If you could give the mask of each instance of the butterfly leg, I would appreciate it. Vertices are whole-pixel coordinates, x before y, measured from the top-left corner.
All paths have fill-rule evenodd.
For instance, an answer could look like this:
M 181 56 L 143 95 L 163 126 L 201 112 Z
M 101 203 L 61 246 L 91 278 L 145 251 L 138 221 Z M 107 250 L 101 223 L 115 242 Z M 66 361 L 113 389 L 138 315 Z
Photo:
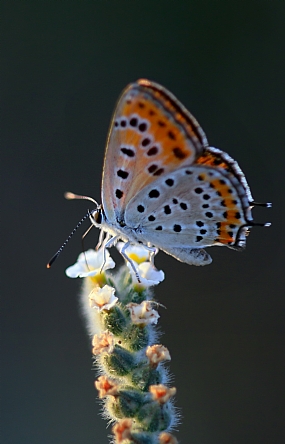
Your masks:
M 97 245 L 96 244 L 95 250 L 98 251 L 102 245 L 103 243 L 105 233 L 104 230 L 101 230 L 100 233 Z
M 127 255 L 125 252 L 128 247 L 130 244 L 130 242 L 126 242 L 123 246 L 120 252 L 121 254 L 124 258 L 131 266 L 139 283 L 141 283 L 140 277 L 138 271 L 135 266 L 133 262 Z
M 107 234 L 104 240 L 101 244 L 102 250 L 103 248 L 103 262 L 101 267 L 100 272 L 101 273 L 103 269 L 106 262 L 106 248 L 110 247 L 109 246 L 110 241 L 113 241 L 114 237 L 113 236 L 112 238 L 110 234 Z M 117 237 L 116 235 L 115 237 Z M 101 233 L 100 234 L 101 236 Z
M 149 250 L 149 260 L 152 266 L 156 269 L 155 265 L 154 264 L 154 258 L 157 254 L 159 251 L 159 249 L 155 247 L 151 247 L 149 244 L 146 248 L 146 245 L 145 248 Z

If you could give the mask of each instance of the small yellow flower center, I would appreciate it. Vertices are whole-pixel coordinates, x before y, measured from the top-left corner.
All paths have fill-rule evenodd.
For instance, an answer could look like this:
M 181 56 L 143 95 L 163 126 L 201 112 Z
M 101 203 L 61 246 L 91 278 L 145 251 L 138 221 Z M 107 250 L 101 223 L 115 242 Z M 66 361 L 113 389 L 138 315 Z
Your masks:
M 134 261 L 138 264 L 140 264 L 146 261 L 147 260 L 147 256 L 141 257 L 140 258 L 137 254 L 133 253 L 129 253 L 131 254 L 128 254 L 129 258 Z
M 106 277 L 104 271 L 103 273 L 99 273 L 94 276 L 89 276 L 88 279 L 90 279 L 93 284 L 97 286 L 98 285 L 99 285 L 101 289 L 106 283 Z

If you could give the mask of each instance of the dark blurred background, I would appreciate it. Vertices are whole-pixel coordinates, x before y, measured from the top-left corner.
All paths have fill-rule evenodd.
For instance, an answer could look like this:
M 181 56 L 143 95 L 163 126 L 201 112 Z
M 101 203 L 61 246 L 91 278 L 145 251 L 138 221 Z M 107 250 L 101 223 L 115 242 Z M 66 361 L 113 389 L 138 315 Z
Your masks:
M 285 3 L 281 1 L 159 1 L 100 0 L 86 1 L 10 1 L 0 3 L 1 57 L 0 61 L 2 182 L 1 190 L 2 212 L 1 383 L 1 442 L 8 444 L 91 444 L 108 442 L 105 422 L 99 416 L 100 406 L 96 398 L 90 346 L 78 305 L 79 280 L 68 279 L 63 271 L 74 262 L 81 250 L 81 235 L 88 225 L 78 232 L 50 271 L 44 266 L 89 207 L 86 202 L 67 202 L 62 197 L 66 190 L 89 195 L 99 200 L 102 164 L 108 126 L 115 103 L 122 89 L 130 82 L 143 77 L 159 82 L 175 94 L 191 111 L 202 125 L 212 146 L 219 147 L 238 160 L 246 175 L 256 201 L 273 201 L 273 209 L 254 209 L 256 221 L 272 221 L 272 228 L 253 228 L 245 252 L 239 253 L 223 248 L 212 248 L 213 264 L 204 268 L 190 267 L 160 253 L 156 260 L 157 266 L 166 272 L 166 280 L 155 289 L 158 300 L 168 308 L 160 310 L 160 327 L 165 333 L 161 340 L 170 350 L 172 357 L 170 366 L 177 388 L 177 406 L 181 407 L 182 423 L 177 434 L 182 443 L 209 444 L 285 443 L 284 336 L 284 197 Z M 94 229 L 86 241 L 86 247 L 95 245 L 98 233 Z

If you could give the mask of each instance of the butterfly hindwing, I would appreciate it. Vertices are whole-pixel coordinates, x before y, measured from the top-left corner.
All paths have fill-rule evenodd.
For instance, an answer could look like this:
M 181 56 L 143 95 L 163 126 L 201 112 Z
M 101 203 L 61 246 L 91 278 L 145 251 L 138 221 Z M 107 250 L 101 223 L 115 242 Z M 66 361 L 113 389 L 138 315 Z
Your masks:
M 167 174 L 185 165 L 191 165 L 199 156 L 208 144 L 205 134 L 195 119 L 178 101 L 174 96 L 162 87 L 146 80 L 140 80 L 125 89 L 119 101 L 113 117 L 108 139 L 104 165 L 102 185 L 102 201 L 107 218 L 111 222 L 115 223 L 123 219 L 123 215 L 128 202 L 143 189 L 163 175 Z
M 243 187 L 232 174 L 219 169 L 201 165 L 191 165 L 179 169 L 160 178 L 154 183 L 149 185 L 132 198 L 126 209 L 125 218 L 127 226 L 132 227 L 139 235 L 143 242 L 152 244 L 166 252 L 173 247 L 181 249 L 190 248 L 201 248 L 214 245 L 226 245 L 233 248 L 243 248 L 245 244 L 245 237 L 246 227 L 252 220 L 246 193 Z
M 166 250 L 162 250 L 168 254 L 172 256 L 181 262 L 187 263 L 189 265 L 201 266 L 208 265 L 212 262 L 212 258 L 204 249 L 200 248 L 192 248 L 186 247 L 180 248 L 173 246 L 168 245 Z
M 195 163 L 202 165 L 213 166 L 211 167 L 222 169 L 226 171 L 236 177 L 240 183 L 244 188 L 249 202 L 253 202 L 253 198 L 249 186 L 243 173 L 237 162 L 226 153 L 217 148 L 211 147 L 206 147 L 203 151 L 201 155 L 197 158 Z

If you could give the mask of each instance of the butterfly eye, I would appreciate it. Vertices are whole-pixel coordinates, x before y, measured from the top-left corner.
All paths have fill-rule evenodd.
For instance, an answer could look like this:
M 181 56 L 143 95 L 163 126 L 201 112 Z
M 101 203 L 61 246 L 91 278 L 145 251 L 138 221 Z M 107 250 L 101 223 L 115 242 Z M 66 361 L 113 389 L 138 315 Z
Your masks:
M 94 219 L 96 223 L 100 225 L 102 222 L 102 216 L 101 209 L 98 209 L 94 214 Z

